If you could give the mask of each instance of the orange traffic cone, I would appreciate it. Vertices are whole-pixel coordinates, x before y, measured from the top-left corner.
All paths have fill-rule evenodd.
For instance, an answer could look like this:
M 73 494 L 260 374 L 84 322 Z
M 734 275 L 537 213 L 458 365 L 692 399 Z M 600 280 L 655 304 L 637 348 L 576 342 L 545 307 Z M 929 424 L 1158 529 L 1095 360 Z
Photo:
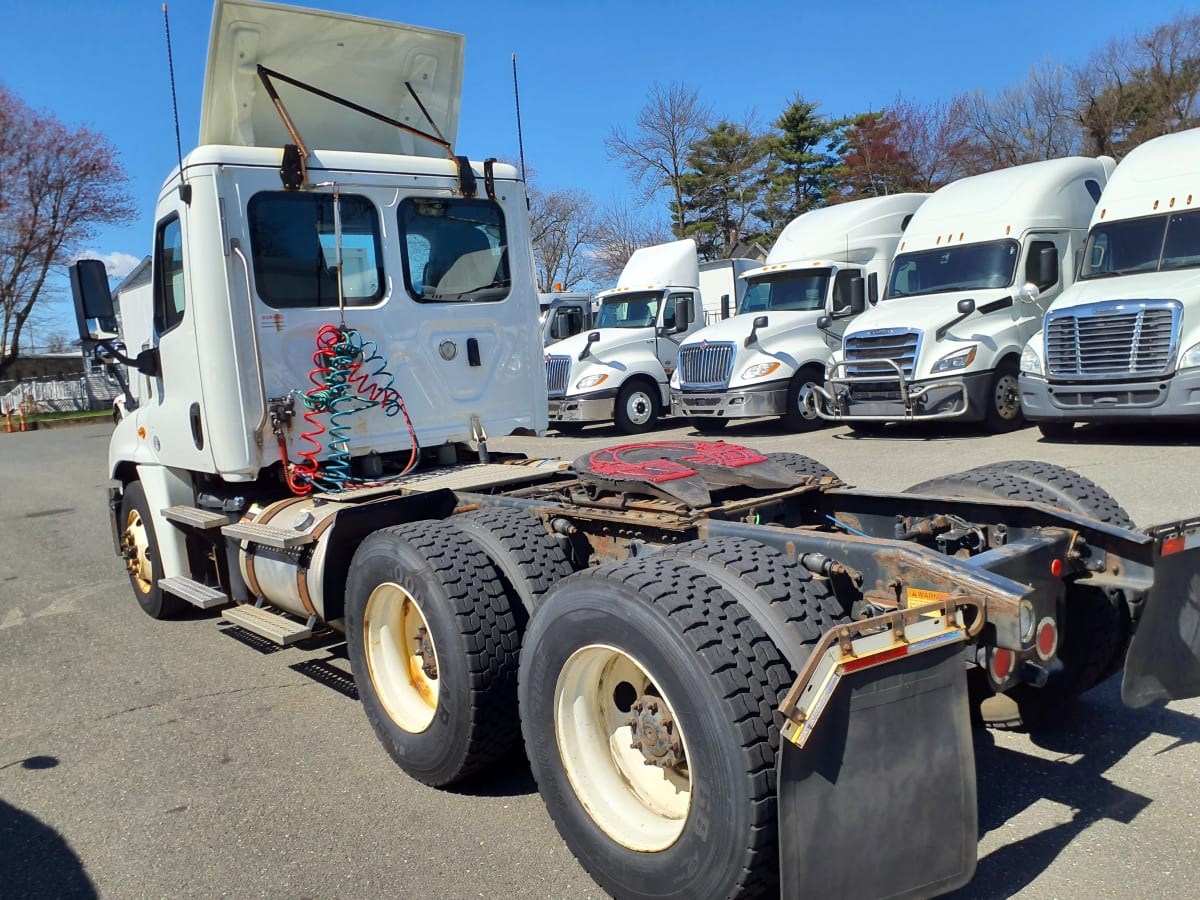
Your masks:
M 19 414 L 19 432 L 26 432 L 26 425 L 23 408 L 24 404 L 23 403 L 18 406 Z
M 11 409 L 6 407 L 5 411 L 6 425 L 6 429 L 7 433 L 13 433 L 14 431 L 11 414 Z

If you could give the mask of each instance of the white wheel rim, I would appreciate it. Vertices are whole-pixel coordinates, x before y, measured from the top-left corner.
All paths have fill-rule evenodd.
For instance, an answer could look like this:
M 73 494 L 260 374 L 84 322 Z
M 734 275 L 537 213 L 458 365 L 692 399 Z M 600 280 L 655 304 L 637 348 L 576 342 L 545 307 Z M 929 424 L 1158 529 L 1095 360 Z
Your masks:
M 129 511 L 122 542 L 126 558 L 127 568 L 138 590 L 144 594 L 149 594 L 153 586 L 153 569 L 149 556 L 149 536 L 145 523 L 137 509 Z
M 1003 420 L 1014 420 L 1020 411 L 1020 401 L 1017 380 L 1015 376 L 1005 374 L 997 380 L 995 396 L 996 411 Z
M 626 413 L 630 421 L 637 425 L 644 425 L 650 420 L 653 408 L 652 401 L 649 395 L 643 391 L 635 391 L 630 396 L 626 405 Z
M 606 645 L 591 645 L 576 651 L 563 666 L 556 685 L 554 700 L 555 731 L 563 765 L 577 797 L 594 822 L 614 841 L 634 851 L 657 852 L 672 846 L 682 834 L 690 808 L 691 790 L 690 762 L 685 737 L 669 702 L 640 663 L 624 652 Z M 636 712 L 631 708 L 636 698 L 656 700 L 672 722 L 682 750 L 683 762 L 670 768 L 646 764 L 647 754 L 631 745 L 635 736 L 628 719 Z
M 404 732 L 417 733 L 425 731 L 433 721 L 437 707 L 439 686 L 437 653 L 425 618 L 413 596 L 397 583 L 383 583 L 373 590 L 366 604 L 362 626 L 367 667 L 376 693 L 389 716 Z M 430 663 L 421 652 L 423 648 L 434 656 Z

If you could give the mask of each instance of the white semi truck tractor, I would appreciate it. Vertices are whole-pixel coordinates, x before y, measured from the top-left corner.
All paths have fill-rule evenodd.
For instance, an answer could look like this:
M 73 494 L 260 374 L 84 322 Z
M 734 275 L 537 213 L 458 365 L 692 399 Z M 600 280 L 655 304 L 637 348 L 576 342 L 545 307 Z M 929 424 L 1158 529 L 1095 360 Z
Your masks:
M 1093 213 L 1087 240 L 1077 260 L 1077 280 L 1052 303 L 1041 329 L 1031 337 L 1021 357 L 1020 392 L 1024 412 L 1048 438 L 1068 437 L 1077 422 L 1196 421 L 1200 415 L 1200 276 L 1200 130 L 1194 129 L 1153 139 L 1131 151 L 1117 166 Z
M 114 313 L 102 262 L 86 259 L 71 267 L 78 318 L 88 351 L 133 369 L 128 415 L 114 427 L 107 466 L 113 540 L 141 609 L 159 619 L 198 608 L 277 645 L 343 639 L 367 721 L 401 770 L 433 787 L 457 783 L 525 749 L 548 812 L 565 842 L 602 889 L 615 897 L 687 900 L 828 894 L 844 898 L 927 897 L 966 884 L 975 867 L 977 827 L 967 667 L 983 692 L 1005 692 L 1028 720 L 1054 714 L 1124 664 L 1124 698 L 1136 706 L 1200 691 L 1200 639 L 1189 625 L 1200 582 L 1200 518 L 1138 531 L 1108 494 L 1075 473 L 1029 462 L 995 464 L 890 494 L 856 492 L 815 459 L 702 441 L 633 443 L 592 451 L 569 464 L 489 454 L 487 436 L 546 426 L 543 359 L 524 187 L 511 167 L 454 155 L 463 40 L 451 34 L 240 0 L 219 0 L 214 16 L 200 144 L 165 181 L 155 212 L 151 285 L 123 295 L 126 348 L 114 344 Z
M 613 422 L 622 433 L 635 434 L 651 430 L 669 407 L 668 381 L 676 366 L 679 342 L 703 326 L 707 315 L 720 315 L 721 299 L 715 291 L 702 295 L 700 270 L 695 241 L 687 239 L 635 250 L 622 271 L 616 287 L 598 294 L 599 308 L 594 329 L 549 345 L 545 351 L 550 423 L 560 431 L 575 431 L 590 423 Z
M 927 194 L 899 194 L 817 209 L 797 217 L 783 230 L 763 265 L 743 271 L 744 292 L 735 315 L 692 334 L 680 345 L 679 364 L 671 378 L 671 414 L 684 417 L 701 433 L 718 433 L 733 419 L 779 415 L 791 430 L 805 430 L 821 423 L 811 397 L 813 387 L 821 385 L 833 352 L 846 328 L 866 307 L 877 301 L 893 255 L 905 228 Z
M 1086 235 L 1087 223 L 1115 162 L 1111 159 L 1074 157 L 1033 163 L 962 179 L 936 191 L 915 214 L 898 248 L 882 301 L 850 324 L 831 365 L 816 409 L 823 417 L 861 431 L 877 431 L 888 422 L 905 423 L 951 419 L 979 423 L 995 433 L 1023 425 L 1017 368 L 1024 344 L 1039 328 L 1046 308 L 1073 279 L 1073 260 Z

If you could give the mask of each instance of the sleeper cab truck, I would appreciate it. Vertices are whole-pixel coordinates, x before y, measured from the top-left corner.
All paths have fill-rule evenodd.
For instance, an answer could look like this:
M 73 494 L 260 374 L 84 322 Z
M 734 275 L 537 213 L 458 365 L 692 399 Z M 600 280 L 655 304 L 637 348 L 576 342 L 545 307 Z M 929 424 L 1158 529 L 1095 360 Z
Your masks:
M 885 424 L 953 419 L 980 423 L 992 433 L 1015 429 L 1024 424 L 1017 381 L 1022 347 L 1040 326 L 1046 308 L 1072 280 L 1074 254 L 1084 241 L 1088 219 L 1115 164 L 1113 159 L 1072 157 L 1033 163 L 962 179 L 936 191 L 915 214 L 894 256 L 883 300 L 848 327 L 819 394 L 818 414 L 862 432 L 876 432 Z
M 702 294 L 701 270 L 694 240 L 686 239 L 636 250 L 624 267 L 616 287 L 598 294 L 600 307 L 594 329 L 548 346 L 545 352 L 550 421 L 560 432 L 575 431 L 590 423 L 611 422 L 625 435 L 652 430 L 670 403 L 668 381 L 676 366 L 679 342 L 703 326 L 707 316 L 720 316 L 723 293 Z
M 742 272 L 743 297 L 733 316 L 690 335 L 680 346 L 679 363 L 671 379 L 671 414 L 684 417 L 702 434 L 718 434 L 732 419 L 779 415 L 791 430 L 808 430 L 821 422 L 813 407 L 812 388 L 820 385 L 842 333 L 867 306 L 876 302 L 904 228 L 928 195 L 900 194 L 862 200 L 806 212 L 787 225 L 762 265 Z
M 1077 423 L 1164 420 L 1196 421 L 1200 415 L 1200 129 L 1158 137 L 1134 149 L 1118 164 L 1097 205 L 1078 264 L 1077 280 L 1052 303 L 1041 329 L 1031 337 L 1021 357 L 1020 392 L 1024 413 L 1049 438 L 1068 437 Z

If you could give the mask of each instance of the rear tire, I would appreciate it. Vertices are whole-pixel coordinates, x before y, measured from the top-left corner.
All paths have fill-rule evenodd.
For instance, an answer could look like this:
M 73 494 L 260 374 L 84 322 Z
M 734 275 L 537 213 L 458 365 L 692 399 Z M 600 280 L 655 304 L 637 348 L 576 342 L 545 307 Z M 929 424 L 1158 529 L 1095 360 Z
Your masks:
M 1065 608 L 1061 616 L 1058 655 L 1063 668 L 1052 675 L 1042 689 L 1020 683 L 1005 693 L 1016 704 L 1021 722 L 1028 726 L 1045 722 L 1074 703 L 1081 694 L 1103 681 L 1111 672 L 1114 659 L 1121 659 L 1128 639 L 1128 616 L 1123 603 L 1099 589 L 1073 582 L 1066 583 Z M 1021 461 L 1010 463 L 998 463 L 913 485 L 907 492 L 1043 503 L 1077 513 L 1090 514 L 1077 507 L 1083 501 L 1068 492 L 1082 493 L 1085 484 L 1112 500 L 1103 490 L 1077 474 L 1046 464 Z M 994 724 L 1008 726 L 1014 724 L 1012 716 L 1007 713 Z M 1111 516 L 1126 515 L 1117 505 Z M 986 704 L 983 709 L 984 721 L 989 721 Z
M 660 399 L 657 385 L 639 378 L 633 378 L 623 384 L 617 395 L 614 412 L 614 419 L 617 429 L 625 434 L 638 434 L 646 432 L 654 428 L 658 420 Z
M 787 407 L 782 418 L 786 428 L 793 432 L 804 432 L 813 430 L 823 425 L 824 421 L 816 412 L 814 398 L 810 389 L 823 385 L 824 372 L 817 366 L 808 366 L 799 370 L 790 382 L 787 393 Z
M 766 454 L 769 460 L 781 466 L 798 475 L 822 478 L 831 478 L 840 482 L 841 480 L 828 466 L 808 456 L 802 454 L 786 452 L 772 452 Z
M 160 551 L 148 502 L 140 481 L 133 481 L 126 486 L 122 496 L 120 519 L 122 528 L 121 541 L 127 568 L 134 594 L 143 611 L 156 620 L 177 617 L 189 609 L 189 604 L 181 598 L 163 591 L 161 585 L 163 575 Z
M 477 542 L 452 523 L 415 522 L 381 530 L 363 540 L 353 558 L 347 581 L 345 610 L 347 648 L 362 705 L 381 743 L 401 768 L 418 780 L 435 787 L 450 784 L 480 771 L 512 752 L 520 744 L 516 712 L 516 677 L 520 637 L 511 602 L 500 575 Z
M 574 570 L 562 546 L 546 532 L 540 521 L 532 515 L 514 508 L 493 507 L 476 510 L 455 516 L 451 521 L 474 539 L 482 548 L 499 571 L 509 591 L 511 609 L 525 613 L 520 618 L 521 627 L 540 603 L 543 596 L 554 584 L 572 574 Z
M 726 585 L 729 579 L 745 581 L 745 589 L 756 590 L 759 581 L 769 581 L 754 563 L 740 563 L 717 547 L 698 542 L 646 558 L 602 566 L 579 573 L 552 590 L 530 625 L 520 678 L 521 722 L 531 766 L 547 809 L 566 843 L 600 886 L 617 897 L 675 900 L 774 895 L 778 888 L 774 759 L 780 742 L 774 713 L 794 674 L 783 654 Z M 663 765 L 644 765 L 652 747 L 666 747 L 676 734 L 681 757 L 657 757 Z M 637 738 L 628 726 L 626 714 L 638 723 Z M 739 565 L 759 573 L 744 580 Z M 717 566 L 726 572 L 716 577 L 707 572 Z M 774 552 L 758 546 L 762 557 Z M 615 673 L 630 673 L 623 683 Z

